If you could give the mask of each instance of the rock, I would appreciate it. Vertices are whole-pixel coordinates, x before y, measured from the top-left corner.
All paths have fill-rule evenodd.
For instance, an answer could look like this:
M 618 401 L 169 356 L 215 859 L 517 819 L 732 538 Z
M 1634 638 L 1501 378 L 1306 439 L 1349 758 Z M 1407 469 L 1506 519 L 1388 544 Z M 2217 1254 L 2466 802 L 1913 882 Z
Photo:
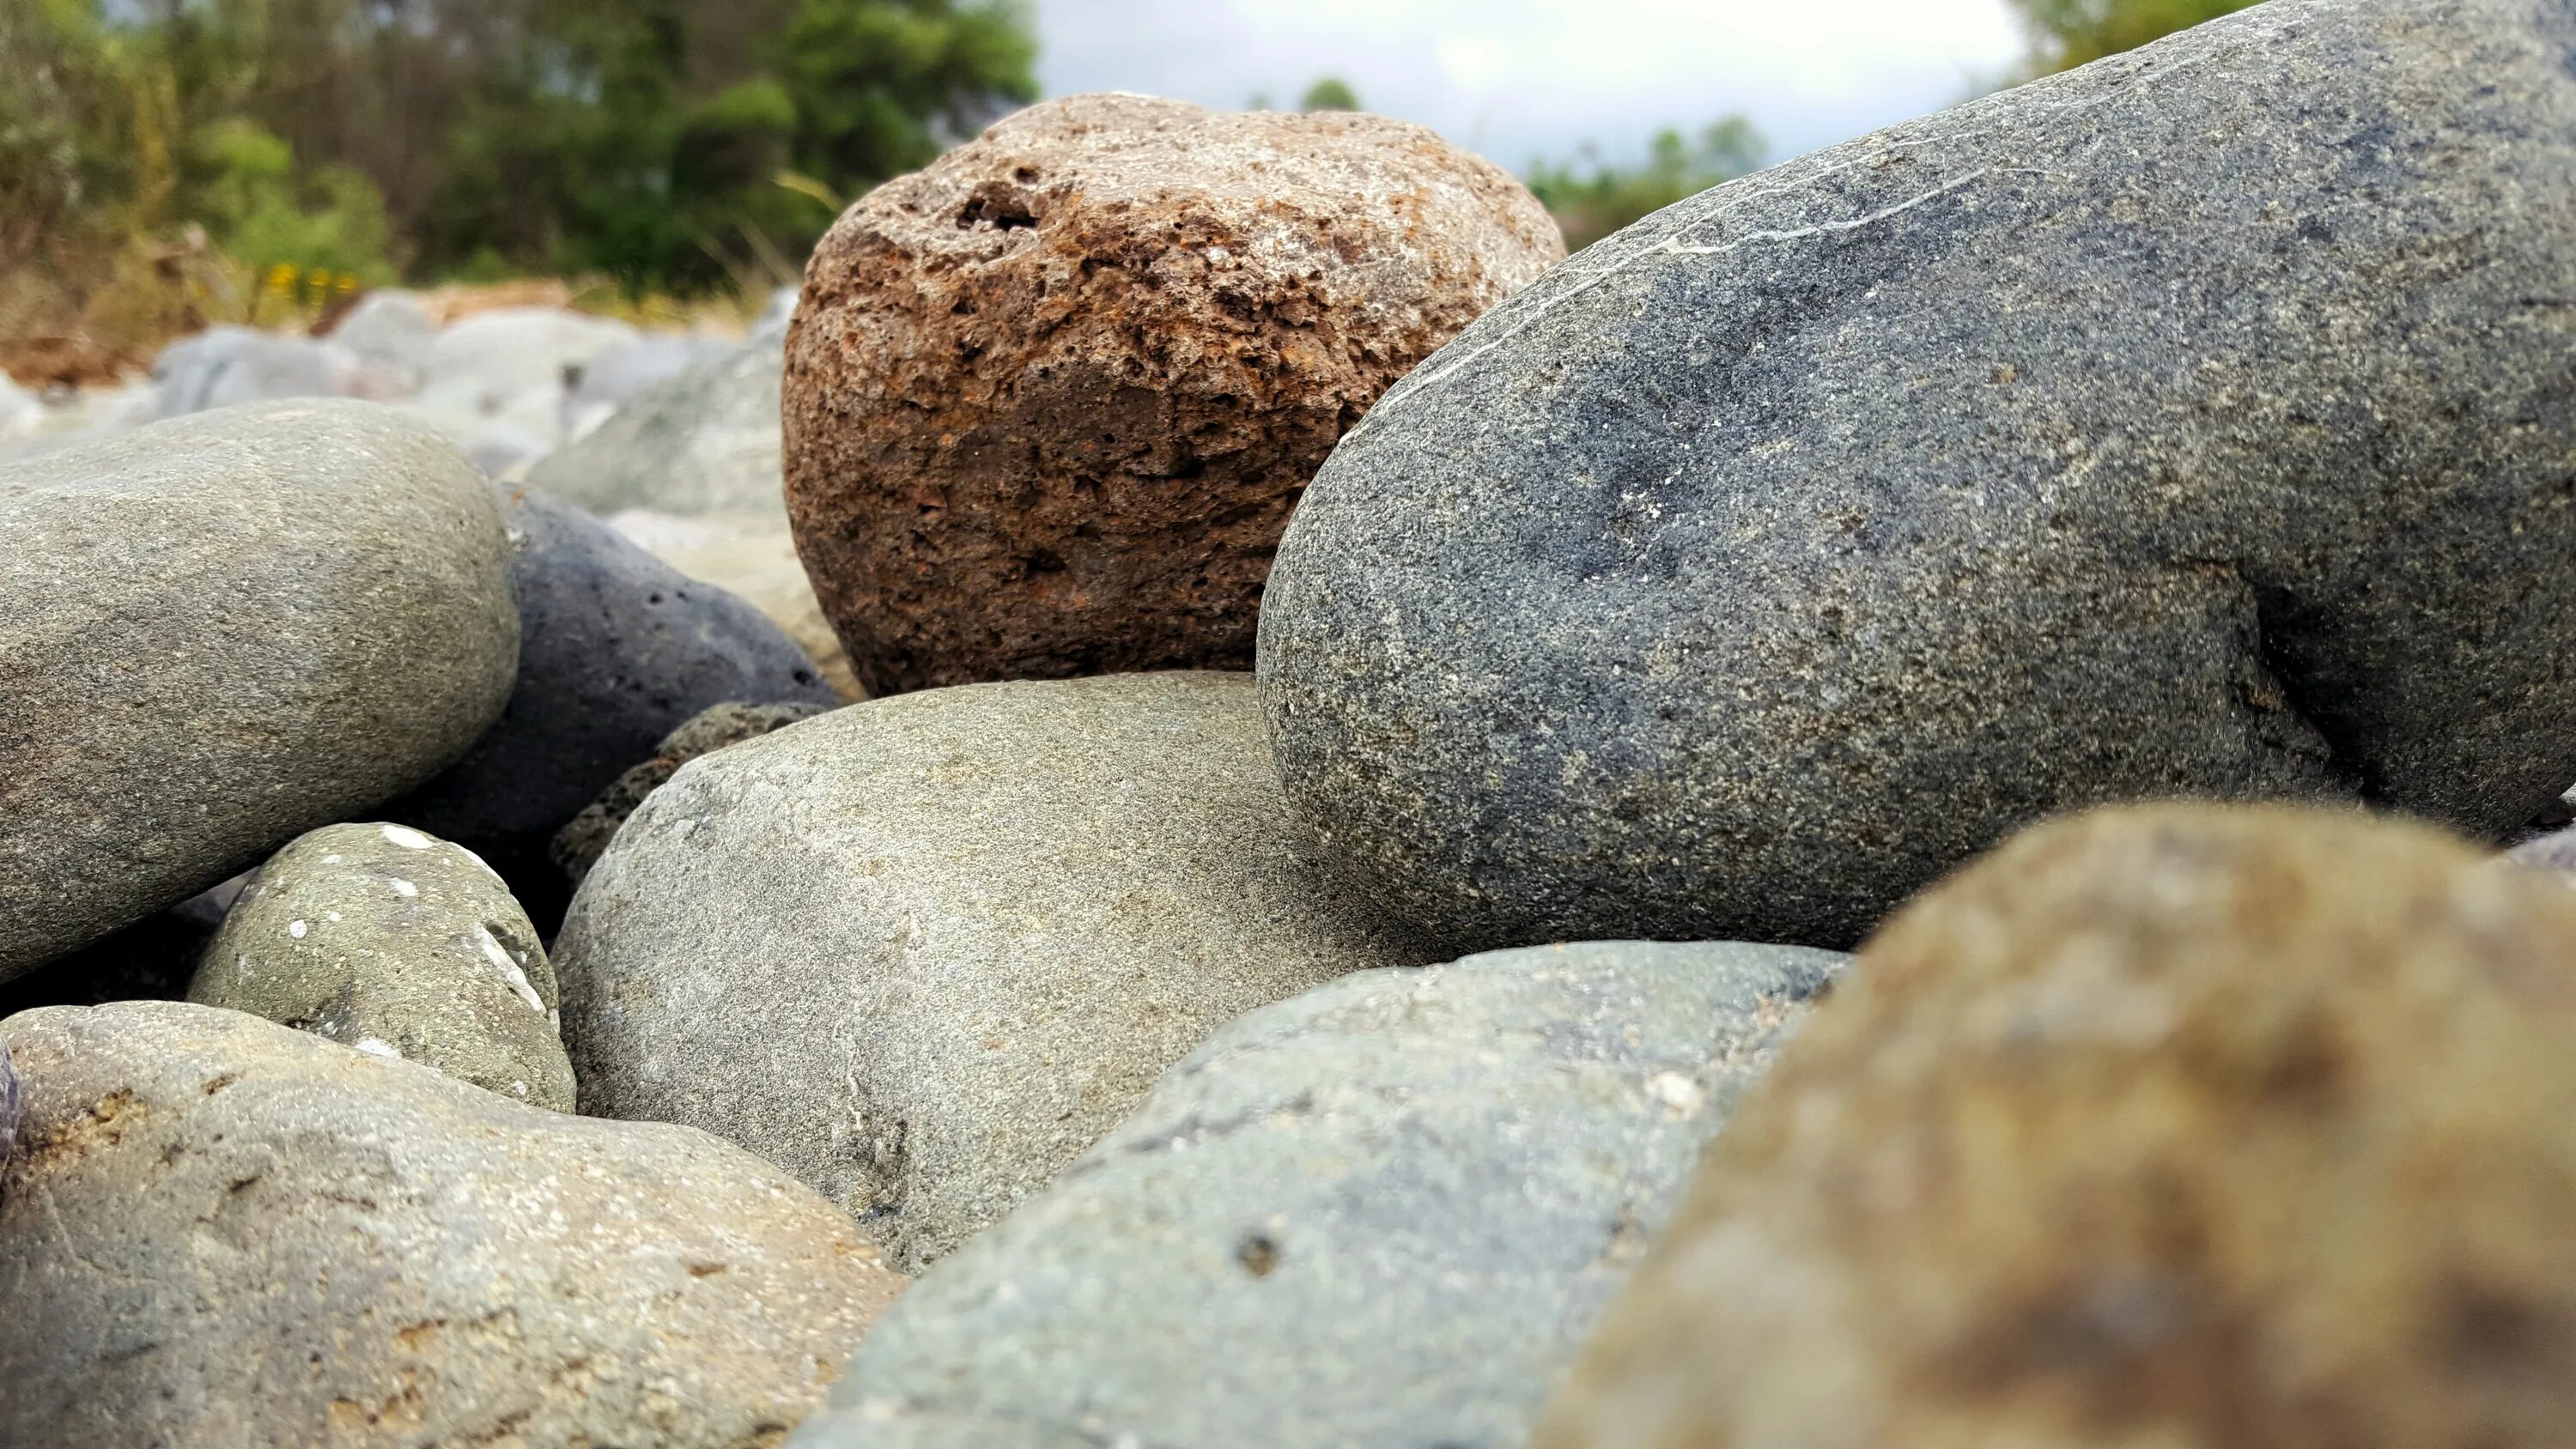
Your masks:
M 1389 395 L 1343 443 L 1302 503 L 1264 606 L 1260 671 L 1291 808 L 1346 879 L 1460 946 L 1600 935 L 1851 943 L 1895 902 L 2024 822 L 2087 803 L 2176 795 L 2370 800 L 2485 835 L 2514 826 L 2576 778 L 2576 675 L 2553 663 L 2576 628 L 2576 504 L 2563 489 L 2576 420 L 2547 379 L 2576 366 L 2576 339 L 2545 306 L 2576 262 L 2576 107 L 2553 18 L 2506 0 L 2275 0 L 2124 57 L 1878 134 L 1683 202 L 1615 236 L 1488 317 Z
M 32 1012 L 7 1021 L 28 1095 L 23 1151 L 0 1201 L 0 1275 L 12 1295 L 0 1331 L 0 1442 L 82 1449 L 132 1445 L 614 1445 L 648 1449 L 772 1444 L 819 1402 L 828 1373 L 899 1285 L 840 1214 L 752 1157 L 689 1129 L 588 1120 L 519 1106 L 407 1062 L 373 1057 L 245 1015 L 174 1002 Z
M 0 1034 L 0 1195 L 5 1195 L 7 1172 L 12 1160 L 17 1133 L 23 1112 L 22 1095 L 15 1069 L 13 1056 L 5 1034 Z
M 247 879 L 247 872 L 0 985 L 0 1018 L 39 1007 L 65 1005 L 89 1006 L 120 1000 L 185 998 L 201 959 Z
M 365 377 L 366 391 L 376 396 L 402 396 L 417 392 L 423 384 L 438 330 L 418 296 L 406 291 L 381 290 L 369 293 L 333 329 L 328 338 L 355 357 Z
M 784 533 L 780 439 L 782 336 L 761 333 L 729 356 L 693 370 L 632 401 L 580 439 L 531 469 L 531 483 L 604 515 L 636 508 L 676 514 L 742 513 L 762 516 Z
M 686 765 L 630 818 L 577 895 L 554 953 L 584 1112 L 701 1125 L 762 1154 L 859 1217 L 905 1272 L 945 1253 L 1045 1184 L 1140 1101 L 1161 1072 L 1234 1016 L 1354 970 L 1425 960 L 1352 901 L 1317 887 L 1290 851 L 1248 677 L 1169 674 L 946 690 L 852 706 Z
M 510 569 L 522 640 L 515 686 L 503 716 L 452 768 L 382 813 L 480 853 L 503 875 L 542 930 L 552 931 L 569 896 L 548 851 L 552 836 L 631 766 L 652 755 L 665 735 L 711 705 L 729 701 L 838 703 L 807 657 L 747 601 L 681 575 L 578 509 L 528 488 L 495 490 L 511 547 Z
M 2572 885 L 2576 885 L 2576 830 L 2562 830 L 2520 843 L 2508 853 L 2508 858 L 2518 865 L 2556 873 Z
M 1669 1231 L 1639 1268 L 1549 1414 L 1543 1445 L 2090 1446 L 2109 1444 L 2407 1446 L 2546 1443 L 2562 1437 L 2576 1400 L 2576 1239 L 2565 1231 L 2566 1194 L 2576 1185 L 2576 1061 L 2576 898 L 2425 828 L 2342 813 L 2170 806 L 2108 812 L 2031 831 L 1902 912 L 1870 945 L 1710 1151 Z
M 458 447 L 485 477 L 497 480 L 517 481 L 537 461 L 549 456 L 555 447 L 550 433 L 541 433 L 509 418 L 495 418 L 468 426 L 458 438 Z
M 345 349 L 313 339 L 221 323 L 167 347 L 156 360 L 151 373 L 158 388 L 157 415 L 163 419 L 244 403 L 341 395 L 352 389 L 359 361 Z
M 572 1111 L 575 1082 L 559 1036 L 557 985 L 537 932 L 497 875 L 472 852 L 397 824 L 369 823 L 328 826 L 291 842 L 258 871 L 207 950 L 187 997 L 200 1004 L 243 1011 L 379 1056 L 401 1056 L 517 1101 L 558 1111 Z
M 626 771 L 558 832 L 550 847 L 550 857 L 576 890 L 620 828 L 642 802 L 688 762 L 719 749 L 763 735 L 823 712 L 824 707 L 809 701 L 760 705 L 729 703 L 716 705 L 687 721 L 660 743 L 652 757 Z
M 739 345 L 720 338 L 698 335 L 649 335 L 605 349 L 575 371 L 563 404 L 562 437 L 575 441 L 599 427 L 621 408 L 688 373 L 732 357 Z
M 353 816 L 416 785 L 458 757 L 501 712 L 515 667 L 518 631 L 501 531 L 488 488 L 435 432 L 392 411 L 353 401 L 259 404 L 165 423 L 0 470 L 0 818 L 0 879 L 10 883 L 11 907 L 0 915 L 0 980 L 60 955 L 244 870 L 305 829 Z
M 1499 952 L 1447 966 L 1359 973 L 1241 1017 L 1167 1075 L 1142 1106 L 1045 1192 L 932 1270 L 872 1335 L 798 1445 L 986 1445 L 991 1424 L 1010 1424 L 1036 1442 L 1299 1446 L 1524 1444 L 1555 1381 L 1671 1209 L 1704 1145 L 1843 958 L 1797 947 L 1618 943 Z
M 1416 126 L 1358 114 L 1211 113 L 1181 102 L 1093 94 L 1023 109 L 921 172 L 882 186 L 845 213 L 816 251 L 789 346 L 784 408 L 788 508 L 817 591 L 869 691 L 881 693 L 987 679 L 1249 664 L 1264 579 L 1290 509 L 1337 439 L 1395 381 L 1479 314 L 1563 258 L 1559 229 L 1517 180 Z
M 626 323 L 548 307 L 511 307 L 477 313 L 439 332 L 429 351 L 424 382 L 431 389 L 471 388 L 490 398 L 518 394 L 550 394 L 559 400 L 567 389 L 567 369 L 578 370 L 612 348 L 637 342 L 643 335 Z
M 869 697 L 852 672 L 845 651 L 824 616 L 783 519 L 751 514 L 720 514 L 690 517 L 627 509 L 605 520 L 622 534 L 691 577 L 725 588 L 754 604 L 813 660 L 817 670 L 846 702 Z
M 33 394 L 19 387 L 12 377 L 0 371 L 0 437 L 33 432 L 45 420 L 46 412 L 41 401 Z

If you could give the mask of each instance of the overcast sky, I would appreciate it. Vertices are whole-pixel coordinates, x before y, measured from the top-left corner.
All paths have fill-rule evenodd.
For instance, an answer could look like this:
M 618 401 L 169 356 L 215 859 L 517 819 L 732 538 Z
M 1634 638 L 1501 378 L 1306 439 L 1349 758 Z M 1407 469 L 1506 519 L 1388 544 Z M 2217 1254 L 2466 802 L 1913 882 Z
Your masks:
M 1519 172 L 1536 156 L 1566 156 L 1587 139 L 1614 155 L 1634 156 L 1661 126 L 1692 129 L 1735 110 L 1748 113 L 1770 138 L 1775 161 L 1948 105 L 2011 65 L 2022 47 L 2001 0 L 1035 0 L 1042 41 L 1039 74 L 1048 96 L 1109 89 L 1159 94 L 1231 110 L 1261 92 L 1287 107 L 1319 76 L 1338 74 L 1351 82 L 1368 109 L 1425 124 Z

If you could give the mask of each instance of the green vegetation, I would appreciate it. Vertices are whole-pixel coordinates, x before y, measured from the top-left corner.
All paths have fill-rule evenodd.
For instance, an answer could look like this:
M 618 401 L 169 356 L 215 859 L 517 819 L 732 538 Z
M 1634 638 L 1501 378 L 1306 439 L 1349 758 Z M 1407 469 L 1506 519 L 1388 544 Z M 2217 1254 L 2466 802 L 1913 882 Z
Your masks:
M 1315 82 L 1306 92 L 1300 103 L 1300 110 L 1307 112 L 1337 111 L 1356 112 L 1363 109 L 1355 90 L 1340 77 L 1325 77 Z
M 1762 167 L 1768 142 L 1747 118 L 1738 115 L 1713 123 L 1692 139 L 1671 128 L 1655 136 L 1643 167 L 1609 165 L 1588 149 L 1575 163 L 1539 162 L 1530 167 L 1529 186 L 1565 230 L 1569 248 L 1578 249 L 1670 204 Z
M 2008 0 L 2032 40 L 2032 72 L 2042 74 L 2064 70 L 2141 46 L 2164 36 L 2248 7 L 2258 0 Z

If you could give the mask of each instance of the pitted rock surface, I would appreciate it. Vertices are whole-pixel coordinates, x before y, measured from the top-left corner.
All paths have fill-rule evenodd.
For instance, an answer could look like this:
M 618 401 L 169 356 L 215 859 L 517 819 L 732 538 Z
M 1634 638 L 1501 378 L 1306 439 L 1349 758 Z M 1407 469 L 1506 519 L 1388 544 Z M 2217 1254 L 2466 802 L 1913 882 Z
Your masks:
M 1334 443 L 1393 382 L 1495 302 L 1533 281 L 1564 254 L 1556 225 L 1517 180 L 1418 127 L 1361 114 L 1222 114 L 1146 97 L 1093 94 L 1037 105 L 851 207 L 816 250 L 789 343 L 784 398 L 786 492 L 800 550 L 862 682 L 874 693 L 983 680 L 1249 663 L 1262 586 L 1290 509 Z

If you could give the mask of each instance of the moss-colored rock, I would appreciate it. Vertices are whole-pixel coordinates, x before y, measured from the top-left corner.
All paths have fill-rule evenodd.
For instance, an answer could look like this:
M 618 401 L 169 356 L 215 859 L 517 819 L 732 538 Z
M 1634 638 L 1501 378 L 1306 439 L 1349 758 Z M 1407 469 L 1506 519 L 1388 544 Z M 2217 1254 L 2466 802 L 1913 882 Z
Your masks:
M 2576 897 L 2429 830 L 2342 813 L 2165 806 L 2100 814 L 2029 832 L 1904 911 L 1865 952 L 1718 1140 L 1689 1197 L 1553 1407 L 1542 1445 L 2077 1449 L 2086 1446 L 2354 1448 L 2563 1444 L 2576 1420 L 2576 1052 Z

